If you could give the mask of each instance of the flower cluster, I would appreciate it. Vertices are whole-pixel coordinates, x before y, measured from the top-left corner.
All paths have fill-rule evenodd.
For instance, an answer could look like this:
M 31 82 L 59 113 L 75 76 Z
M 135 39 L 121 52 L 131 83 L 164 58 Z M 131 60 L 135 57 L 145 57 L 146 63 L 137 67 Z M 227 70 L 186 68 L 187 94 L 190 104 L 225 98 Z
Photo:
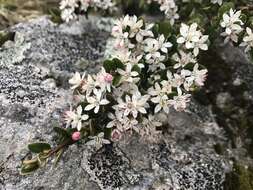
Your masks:
M 168 113 L 173 108 L 178 111 L 185 110 L 190 99 L 190 92 L 196 87 L 203 86 L 207 73 L 207 69 L 200 69 L 195 56 L 191 52 L 187 53 L 183 49 L 178 52 L 173 54 L 172 58 L 169 57 L 172 45 L 163 34 L 156 34 L 153 32 L 154 24 L 146 24 L 143 20 L 139 20 L 136 16 L 127 16 L 116 21 L 112 30 L 112 34 L 115 44 L 115 53 L 111 56 L 112 60 L 107 60 L 99 73 L 95 75 L 89 75 L 76 73 L 69 81 L 74 91 L 77 108 L 66 112 L 66 123 L 79 131 L 92 129 L 89 133 L 92 139 L 97 138 L 91 135 L 96 131 L 100 132 L 98 136 L 102 137 L 101 132 L 105 134 L 108 129 L 112 130 L 111 137 L 111 141 L 119 140 L 124 133 L 134 131 L 145 137 L 155 134 L 156 128 L 163 124 L 155 119 L 154 115 L 160 112 Z M 195 49 L 207 49 L 207 45 L 203 48 L 199 42 L 203 37 L 200 31 L 193 30 L 197 32 L 196 39 L 191 47 Z M 102 144 L 105 140 L 91 141 Z
M 193 49 L 193 53 L 195 57 L 196 56 L 199 54 L 199 50 L 207 50 L 208 48 L 207 42 L 208 40 L 208 35 L 203 35 L 201 31 L 196 29 L 198 27 L 197 23 L 194 23 L 190 25 L 191 26 L 185 24 L 181 24 L 180 31 L 180 36 L 177 40 L 177 43 L 181 44 L 183 47 L 185 49 L 190 50 L 188 49 Z
M 212 0 L 210 1 L 214 4 L 217 4 L 222 5 L 223 0 Z
M 223 1 L 224 0 L 210 0 L 211 3 L 216 4 L 222 5 Z M 191 0 L 182 0 L 182 2 L 191 2 L 192 4 Z M 206 0 L 202 1 L 200 1 L 200 3 L 204 3 Z
M 160 10 L 165 13 L 166 17 L 170 20 L 171 25 L 173 25 L 175 22 L 175 20 L 179 19 L 178 8 L 178 7 L 175 2 L 175 0 L 149 0 L 148 3 L 151 3 L 152 1 L 158 3 L 160 6 Z
M 223 15 L 223 19 L 220 24 L 223 29 L 224 27 L 225 31 L 221 33 L 222 34 L 220 35 L 225 37 L 225 43 L 229 41 L 230 40 L 237 43 L 238 41 L 238 34 L 243 31 L 243 28 L 241 27 L 243 24 L 242 20 L 240 19 L 241 13 L 241 11 L 235 11 L 232 9 L 230 9 L 229 14 L 224 13 Z
M 99 9 L 103 10 L 107 10 L 113 8 L 114 6 L 114 2 L 113 4 L 112 0 L 61 0 L 60 4 L 60 8 L 62 11 L 62 12 L 61 16 L 64 21 L 69 22 L 69 21 L 74 19 L 78 17 L 77 16 L 76 11 L 78 10 L 80 12 L 87 12 L 88 10 L 88 9 L 92 8 L 96 10 Z
M 224 13 L 223 15 L 223 19 L 220 24 L 223 29 L 224 27 L 225 31 L 221 33 L 221 36 L 224 36 L 225 38 L 224 42 L 226 43 L 230 41 L 237 43 L 239 42 L 238 37 L 239 39 L 239 35 L 244 31 L 244 28 L 242 27 L 244 24 L 241 19 L 241 11 L 236 11 L 230 8 L 229 13 Z M 246 33 L 242 40 L 242 42 L 240 45 L 240 46 L 245 47 L 245 52 L 246 52 L 250 51 L 253 47 L 253 33 L 251 28 L 247 27 L 246 28 Z
M 245 46 L 246 48 L 245 47 L 245 52 L 247 52 L 251 49 L 253 49 L 253 35 L 252 28 L 251 30 L 248 26 L 246 29 L 246 31 L 247 33 L 243 39 L 243 42 L 239 45 L 241 46 Z

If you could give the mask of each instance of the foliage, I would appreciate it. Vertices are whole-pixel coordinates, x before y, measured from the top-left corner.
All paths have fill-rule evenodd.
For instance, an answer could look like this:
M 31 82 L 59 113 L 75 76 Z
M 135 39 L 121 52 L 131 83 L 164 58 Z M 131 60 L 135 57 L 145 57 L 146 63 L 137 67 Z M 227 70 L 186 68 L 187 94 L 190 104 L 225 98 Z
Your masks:
M 164 15 L 154 23 L 147 22 L 141 17 L 127 15 L 115 21 L 115 25 L 112 29 L 112 35 L 114 42 L 114 52 L 110 54 L 110 59 L 104 61 L 101 71 L 94 75 L 75 73 L 69 82 L 73 91 L 74 100 L 71 109 L 65 112 L 66 125 L 62 127 L 54 127 L 55 132 L 59 135 L 56 149 L 45 143 L 35 143 L 28 146 L 29 150 L 37 155 L 34 159 L 23 161 L 21 174 L 27 174 L 45 165 L 51 156 L 55 156 L 56 163 L 66 148 L 77 142 L 83 142 L 98 149 L 105 144 L 117 141 L 125 134 L 137 133 L 143 138 L 151 138 L 159 133 L 162 123 L 155 116 L 160 112 L 168 114 L 170 109 L 178 111 L 184 111 L 190 101 L 191 92 L 203 86 L 208 72 L 206 68 L 198 63 L 199 59 L 203 51 L 213 48 L 214 41 L 218 38 L 222 38 L 225 44 L 228 43 L 242 47 L 248 55 L 252 56 L 253 41 L 252 24 L 253 13 L 252 6 L 245 1 L 197 0 L 189 0 L 177 1 L 171 0 L 163 1 L 155 0 L 135 2 L 137 1 L 94 1 L 62 0 L 60 6 L 61 12 L 61 18 L 67 22 L 78 18 L 78 14 L 87 16 L 92 11 L 101 11 L 105 14 L 117 14 L 117 5 L 121 5 L 124 12 L 131 10 L 127 8 L 134 6 L 131 13 L 139 14 L 143 12 L 157 16 Z M 163 14 L 151 11 L 154 4 Z M 57 17 L 59 12 L 53 12 Z

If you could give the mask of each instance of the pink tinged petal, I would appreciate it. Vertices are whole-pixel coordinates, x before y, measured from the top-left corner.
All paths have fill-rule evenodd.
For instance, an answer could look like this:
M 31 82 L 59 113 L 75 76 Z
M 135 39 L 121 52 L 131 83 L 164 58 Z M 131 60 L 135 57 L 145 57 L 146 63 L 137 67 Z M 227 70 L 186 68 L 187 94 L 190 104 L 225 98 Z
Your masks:
M 110 121 L 107 125 L 106 128 L 110 128 L 114 127 L 114 123 L 115 125 L 114 121 Z
M 80 115 L 82 114 L 82 106 L 81 105 L 77 107 L 77 114 Z
M 153 97 L 155 98 L 151 98 L 151 101 L 154 103 L 159 103 L 160 99 L 160 97 Z
M 225 23 L 229 22 L 230 18 L 227 14 L 223 14 L 223 19 Z
M 199 47 L 201 48 L 199 49 L 206 50 L 204 51 L 208 50 L 208 45 L 206 44 L 201 44 Z
M 189 26 L 185 25 L 187 24 L 182 23 L 180 29 L 180 34 L 184 36 L 187 36 L 188 30 L 189 30 Z
M 91 110 L 96 106 L 94 104 L 90 104 L 86 106 L 85 109 L 87 111 Z
M 194 48 L 194 51 L 193 52 L 196 57 L 199 53 L 199 48 Z
M 154 112 L 157 113 L 161 110 L 161 106 L 159 105 L 160 104 L 156 105 Z
M 161 51 L 165 53 L 169 52 L 168 51 L 167 48 L 163 47 L 162 49 L 161 47 Z
M 94 112 L 94 113 L 98 113 L 100 105 L 99 107 L 99 105 L 95 107 Z
M 168 106 L 164 106 L 163 108 L 164 112 L 168 114 L 169 112 L 169 107 Z
M 100 101 L 101 106 L 102 105 L 105 105 L 110 103 L 108 100 L 104 99 Z
M 138 113 L 135 109 L 133 112 L 132 110 L 132 114 L 134 118 L 137 118 Z
M 111 142 L 110 141 L 106 139 L 102 139 L 102 143 L 105 144 L 110 144 Z
M 193 44 L 192 43 L 187 41 L 185 45 L 187 49 L 189 49 L 193 48 Z
M 135 71 L 133 71 L 130 73 L 132 74 L 130 75 L 135 77 L 139 75 L 139 73 Z
M 82 127 L 82 122 L 80 122 L 82 121 L 78 122 L 77 128 L 79 132 L 80 131 Z
M 93 103 L 96 102 L 96 99 L 92 97 L 88 97 L 86 98 L 89 103 Z
M 185 42 L 185 38 L 181 37 L 180 36 L 177 40 L 177 43 L 181 44 Z
M 194 42 L 198 42 L 199 40 L 199 36 L 193 36 L 191 40 Z
M 248 27 L 247 26 L 246 30 L 249 36 L 250 35 L 252 34 L 252 30 Z
M 146 114 L 147 113 L 145 108 L 141 107 L 138 109 L 140 113 Z
M 225 32 L 229 35 L 233 32 L 232 31 L 230 28 L 226 28 Z

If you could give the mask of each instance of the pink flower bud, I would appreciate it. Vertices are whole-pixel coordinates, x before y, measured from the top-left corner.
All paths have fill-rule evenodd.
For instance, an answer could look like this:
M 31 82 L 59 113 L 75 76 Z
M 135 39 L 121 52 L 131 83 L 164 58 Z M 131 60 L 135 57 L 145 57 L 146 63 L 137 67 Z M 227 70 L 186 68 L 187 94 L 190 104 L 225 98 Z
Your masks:
M 104 77 L 104 80 L 109 83 L 111 83 L 113 79 L 113 76 L 111 74 L 107 73 L 106 74 Z
M 115 142 L 119 141 L 121 139 L 122 135 L 120 131 L 116 129 L 114 129 L 111 134 L 111 140 Z
M 81 133 L 79 132 L 74 132 L 72 135 L 72 139 L 73 141 L 77 141 L 80 140 L 81 137 Z

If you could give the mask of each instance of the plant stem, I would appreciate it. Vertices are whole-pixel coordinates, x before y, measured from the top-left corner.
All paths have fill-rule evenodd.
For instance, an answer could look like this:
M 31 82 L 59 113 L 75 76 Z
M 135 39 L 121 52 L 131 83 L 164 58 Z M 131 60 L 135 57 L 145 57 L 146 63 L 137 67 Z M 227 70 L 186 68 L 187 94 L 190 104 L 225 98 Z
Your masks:
M 70 140 L 67 140 L 65 141 L 61 144 L 59 145 L 55 148 L 49 152 L 48 157 L 49 157 L 56 153 L 63 148 L 70 145 L 74 143 L 74 142 Z

